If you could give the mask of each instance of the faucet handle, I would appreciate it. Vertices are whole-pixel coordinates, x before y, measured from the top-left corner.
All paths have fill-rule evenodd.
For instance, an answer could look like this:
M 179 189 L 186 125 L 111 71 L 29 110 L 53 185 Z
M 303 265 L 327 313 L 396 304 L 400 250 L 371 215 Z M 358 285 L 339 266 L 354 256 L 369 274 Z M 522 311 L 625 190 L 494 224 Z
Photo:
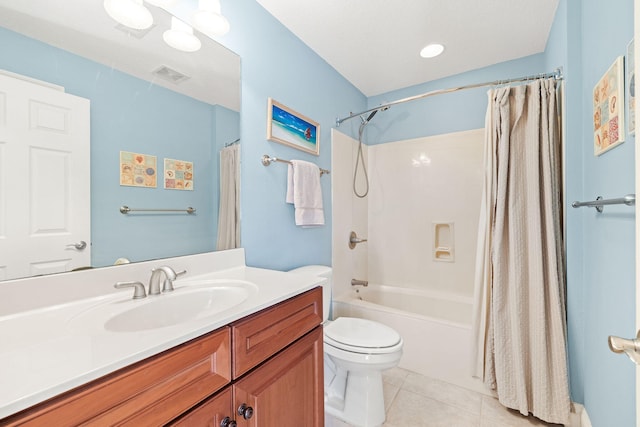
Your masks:
M 114 288 L 120 289 L 125 288 L 134 287 L 134 292 L 133 299 L 140 299 L 146 297 L 145 287 L 141 282 L 137 281 L 131 281 L 127 282 L 118 282 L 114 284 Z
M 173 274 L 171 278 L 167 273 L 167 276 L 163 283 L 163 287 L 162 292 L 170 292 L 174 290 L 173 285 L 173 280 L 174 280 L 179 276 L 186 274 L 188 272 L 185 270 L 176 273 L 169 267 L 168 267 Z

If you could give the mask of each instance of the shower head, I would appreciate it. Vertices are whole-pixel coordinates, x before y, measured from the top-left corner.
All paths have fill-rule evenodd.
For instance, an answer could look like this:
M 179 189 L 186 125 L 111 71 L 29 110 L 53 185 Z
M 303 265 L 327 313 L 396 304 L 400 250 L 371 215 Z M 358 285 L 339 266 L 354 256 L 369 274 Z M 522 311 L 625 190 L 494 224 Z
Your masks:
M 365 121 L 365 122 L 369 122 L 375 115 L 378 111 L 379 110 L 375 110 L 371 112 L 371 113 Z

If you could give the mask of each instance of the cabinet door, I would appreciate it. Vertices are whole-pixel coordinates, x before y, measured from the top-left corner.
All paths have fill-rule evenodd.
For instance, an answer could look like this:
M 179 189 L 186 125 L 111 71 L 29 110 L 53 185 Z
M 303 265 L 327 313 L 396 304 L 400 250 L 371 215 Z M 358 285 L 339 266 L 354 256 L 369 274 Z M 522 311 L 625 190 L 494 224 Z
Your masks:
M 232 369 L 233 379 L 237 379 L 280 351 L 322 323 L 323 310 L 322 303 L 322 288 L 318 287 L 231 324 L 232 328 Z
M 238 427 L 324 427 L 323 388 L 323 339 L 322 326 L 318 326 L 302 338 L 235 383 L 233 387 L 235 416 Z M 246 419 L 238 413 L 238 408 L 243 404 L 251 408 L 252 416 Z
M 33 407 L 11 417 L 0 420 L 0 426 L 66 426 L 89 425 L 93 427 L 127 426 L 153 426 L 162 425 L 178 416 L 229 384 L 231 371 L 230 360 L 230 332 L 227 326 L 213 332 L 80 387 L 44 403 Z
M 227 417 L 234 420 L 235 416 L 232 412 L 232 390 L 230 385 L 229 387 L 206 401 L 204 403 L 176 421 L 169 424 L 172 427 L 220 427 L 223 420 Z

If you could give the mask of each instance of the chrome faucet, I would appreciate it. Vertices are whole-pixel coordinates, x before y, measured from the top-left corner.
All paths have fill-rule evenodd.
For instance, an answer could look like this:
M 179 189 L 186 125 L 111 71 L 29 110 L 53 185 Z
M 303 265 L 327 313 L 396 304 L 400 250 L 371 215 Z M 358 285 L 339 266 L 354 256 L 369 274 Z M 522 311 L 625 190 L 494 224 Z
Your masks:
M 152 269 L 151 274 L 150 281 L 149 279 L 148 295 L 158 295 L 161 293 L 160 284 L 160 277 L 164 272 L 165 278 L 163 285 L 162 292 L 170 292 L 174 290 L 173 286 L 173 282 L 178 276 L 186 273 L 186 270 L 176 273 L 171 267 L 167 266 L 163 266 L 156 268 Z

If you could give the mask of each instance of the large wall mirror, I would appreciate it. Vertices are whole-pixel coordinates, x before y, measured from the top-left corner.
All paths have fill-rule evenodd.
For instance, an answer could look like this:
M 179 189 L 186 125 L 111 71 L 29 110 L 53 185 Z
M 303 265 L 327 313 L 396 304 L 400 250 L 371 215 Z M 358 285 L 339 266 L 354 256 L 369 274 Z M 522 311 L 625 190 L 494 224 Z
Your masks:
M 220 196 L 220 154 L 237 148 L 240 135 L 240 57 L 196 30 L 203 47 L 197 52 L 182 52 L 166 45 L 162 34 L 171 27 L 171 15 L 161 8 L 145 4 L 153 16 L 154 25 L 146 31 L 133 31 L 115 22 L 105 12 L 102 1 L 72 0 L 0 0 L 0 208 L 0 280 L 31 276 L 212 251 L 217 249 Z M 90 148 L 87 160 L 78 162 L 69 155 L 75 148 L 65 149 L 66 138 L 78 137 Z M 81 198 L 87 209 L 74 205 L 67 189 L 84 188 Z M 68 231 L 87 221 L 89 231 L 74 236 Z M 60 249 L 57 254 L 40 257 L 39 253 L 54 245 Z M 80 261 L 72 261 L 74 255 L 85 252 L 91 255 Z M 24 130 L 10 127 L 24 120 Z M 120 207 L 127 206 L 133 211 L 122 214 Z M 195 208 L 195 213 L 187 213 L 187 207 Z M 132 173 L 132 181 L 122 174 Z

